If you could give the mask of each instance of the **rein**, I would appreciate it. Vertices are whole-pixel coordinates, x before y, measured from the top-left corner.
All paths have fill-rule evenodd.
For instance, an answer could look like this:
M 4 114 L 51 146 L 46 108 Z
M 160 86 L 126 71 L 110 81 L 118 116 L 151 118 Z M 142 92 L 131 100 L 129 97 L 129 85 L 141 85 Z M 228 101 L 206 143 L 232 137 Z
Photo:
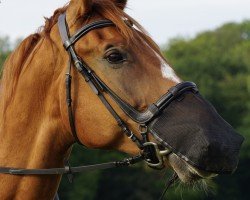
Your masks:
M 88 165 L 75 167 L 71 167 L 69 164 L 65 165 L 65 167 L 61 168 L 40 169 L 29 169 L 15 168 L 1 167 L 0 169 L 0 173 L 4 174 L 17 175 L 60 175 L 67 174 L 71 176 L 72 175 L 76 173 L 79 173 L 92 170 L 97 170 L 113 168 L 126 167 L 130 166 L 139 162 L 143 160 L 142 156 L 136 156 L 134 157 L 126 158 L 126 159 L 119 161 L 110 162 L 92 165 Z

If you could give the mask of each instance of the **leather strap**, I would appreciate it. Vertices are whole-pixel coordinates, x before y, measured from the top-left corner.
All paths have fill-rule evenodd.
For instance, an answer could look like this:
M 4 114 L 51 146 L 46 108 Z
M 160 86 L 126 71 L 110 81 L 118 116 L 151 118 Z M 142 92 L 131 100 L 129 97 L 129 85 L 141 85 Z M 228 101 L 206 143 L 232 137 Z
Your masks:
M 80 29 L 70 38 L 67 36 L 69 36 L 69 32 L 66 20 L 66 15 L 65 13 L 61 15 L 60 15 L 58 20 L 58 24 L 60 28 L 59 31 L 66 50 L 71 46 L 75 44 L 78 40 L 92 30 L 96 29 L 110 26 L 114 26 L 114 24 L 112 21 L 108 20 L 101 20 L 90 23 Z
M 74 137 L 76 142 L 80 145 L 82 145 L 82 144 L 79 139 L 77 135 L 76 129 L 75 126 L 73 111 L 72 106 L 71 89 L 71 82 L 72 78 L 71 73 L 71 59 L 70 57 L 68 67 L 66 75 L 66 100 L 68 113 L 69 119 L 71 130 L 72 133 Z
M 114 26 L 113 22 L 112 22 L 109 20 L 99 20 L 99 21 L 91 23 L 85 26 L 78 31 L 77 32 L 77 33 L 72 36 L 69 40 L 65 41 L 64 46 L 67 50 L 70 45 L 74 45 L 81 37 L 85 35 L 92 30 L 95 29 L 101 28 L 109 26 Z
M 132 133 L 124 122 L 109 103 L 103 95 L 103 91 L 106 86 L 100 81 L 98 81 L 98 78 L 94 73 L 83 60 L 81 60 L 76 54 L 74 50 L 73 45 L 78 39 L 86 34 L 90 31 L 94 29 L 101 28 L 108 26 L 114 25 L 112 21 L 106 20 L 102 20 L 94 22 L 85 26 L 78 31 L 75 35 L 70 38 L 69 35 L 68 26 L 66 20 L 66 14 L 60 15 L 58 20 L 60 36 L 64 44 L 65 49 L 68 51 L 70 58 L 74 63 L 75 67 L 89 85 L 95 94 L 97 95 L 104 105 L 114 118 L 125 134 L 141 149 L 143 148 L 142 141 L 133 133 Z M 67 100 L 69 120 L 71 128 L 72 133 L 77 143 L 81 144 L 77 134 L 74 122 L 74 118 L 72 109 L 71 104 L 72 101 L 70 92 L 71 80 L 70 72 L 71 66 L 71 61 L 68 68 L 66 82 Z
M 71 70 L 72 60 L 70 54 L 69 56 L 69 61 L 66 73 L 66 80 L 65 84 L 66 88 L 66 99 L 68 114 L 70 126 L 72 134 L 74 137 L 76 142 L 80 145 L 82 145 L 77 135 L 76 129 L 75 126 L 74 117 L 72 107 L 71 88 L 71 81 L 72 77 L 71 74 Z M 66 15 L 64 14 L 59 16 L 58 22 L 60 29 L 59 27 L 59 32 L 61 37 L 63 41 L 68 41 L 69 39 L 67 32 L 68 34 L 68 26 L 66 22 Z
M 16 168 L 0 167 L 0 173 L 4 174 L 19 175 L 55 175 L 72 174 L 93 170 L 107 169 L 111 168 L 126 167 L 133 165 L 143 160 L 143 156 L 142 155 L 138 155 L 138 156 L 128 158 L 121 161 L 108 162 L 106 163 L 91 165 L 81 166 L 75 167 L 71 167 L 67 165 L 65 167 L 61 168 L 41 169 L 28 169 Z

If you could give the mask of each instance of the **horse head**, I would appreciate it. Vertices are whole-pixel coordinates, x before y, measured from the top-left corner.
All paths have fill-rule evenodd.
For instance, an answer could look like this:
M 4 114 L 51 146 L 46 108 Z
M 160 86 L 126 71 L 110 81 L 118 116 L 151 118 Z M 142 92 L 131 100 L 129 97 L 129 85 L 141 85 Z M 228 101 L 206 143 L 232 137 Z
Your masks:
M 69 34 L 74 33 L 85 25 L 99 20 L 106 19 L 110 20 L 114 25 L 92 30 L 75 42 L 74 46 L 74 50 L 79 58 L 88 66 L 92 69 L 102 82 L 109 87 L 111 91 L 133 108 L 139 112 L 143 112 L 174 86 L 179 84 L 181 80 L 163 57 L 158 47 L 138 23 L 123 11 L 126 6 L 127 1 L 94 1 L 88 0 L 76 1 L 72 0 L 66 12 L 66 21 L 68 24 Z M 198 99 L 195 97 L 190 97 L 189 103 L 178 109 L 182 109 L 183 113 L 179 112 L 180 117 L 174 118 L 168 117 L 168 120 L 176 120 L 174 126 L 185 126 L 181 129 L 191 130 L 181 133 L 179 137 L 173 136 L 178 129 L 173 129 L 171 133 L 165 133 L 162 129 L 160 134 L 164 135 L 168 134 L 168 137 L 174 137 L 178 144 L 169 145 L 168 141 L 164 141 L 163 136 L 159 139 L 159 134 L 149 134 L 150 141 L 154 141 L 162 148 L 170 146 L 172 152 L 164 157 L 165 166 L 169 166 L 175 170 L 182 181 L 187 182 L 191 182 L 196 179 L 214 176 L 224 170 L 230 173 L 234 170 L 237 164 L 237 153 L 229 160 L 230 152 L 238 152 L 242 140 L 216 112 L 212 106 L 203 99 Z M 114 118 L 83 80 L 81 75 L 75 70 L 72 77 L 73 81 L 73 110 L 75 117 L 75 124 L 78 140 L 89 148 L 114 149 L 131 154 L 137 154 L 141 150 L 121 131 Z M 109 95 L 105 94 L 105 98 L 107 99 L 111 106 L 135 134 L 139 138 L 141 137 L 138 132 L 138 124 L 125 112 L 120 107 Z M 209 153 L 199 154 L 199 158 L 191 160 L 185 154 L 191 150 L 191 146 L 179 153 L 177 146 L 194 145 L 198 152 L 204 151 L 204 148 L 210 149 Z M 63 121 L 69 133 L 71 131 L 65 105 L 65 92 L 62 88 L 60 95 Z M 200 122 L 211 125 L 202 128 L 198 126 L 192 129 L 184 125 L 188 123 L 195 126 L 195 122 L 201 121 L 202 115 L 208 115 L 206 122 Z M 60 51 L 60 58 L 64 64 L 63 71 L 65 72 L 68 56 L 66 51 Z M 194 140 L 198 143 L 206 143 L 206 145 L 200 145 L 186 144 L 185 140 Z M 218 160 L 211 158 L 215 156 L 220 157 L 221 164 L 215 163 L 212 168 L 209 162 L 218 162 Z M 191 119 L 192 112 L 201 112 L 191 120 L 184 121 L 179 119 Z M 225 137 L 228 143 L 221 143 L 219 138 Z M 193 104 L 197 105 L 194 110 L 185 108 L 189 107 Z M 216 132 L 210 123 L 216 124 L 218 121 Z M 198 135 L 192 135 L 191 131 L 200 132 L 204 131 Z M 229 146 L 231 146 L 231 151 L 223 152 Z M 215 138 L 216 142 L 211 142 L 211 137 Z M 221 144 L 227 147 L 220 149 Z M 190 153 L 191 157 L 195 157 L 194 153 Z M 162 139 L 164 144 L 159 144 Z M 224 125 L 224 130 L 220 130 Z M 187 138 L 187 134 L 191 135 Z
M 159 169 L 166 168 L 172 168 L 183 182 L 190 183 L 203 178 L 208 178 L 223 173 L 232 173 L 237 167 L 239 151 L 243 138 L 235 132 L 229 124 L 222 119 L 210 103 L 201 96 L 195 84 L 190 82 L 182 82 L 160 52 L 159 48 L 142 27 L 131 17 L 124 12 L 127 0 L 71 0 L 68 6 L 57 10 L 52 18 L 47 19 L 44 29 L 39 33 L 32 35 L 22 42 L 7 60 L 5 65 L 1 82 L 1 101 L 0 106 L 1 112 L 0 128 L 2 136 L 0 142 L 2 149 L 0 156 L 3 167 L 11 165 L 26 168 L 51 168 L 63 165 L 63 161 L 68 157 L 72 145 L 77 142 L 91 148 L 118 150 L 133 155 L 140 154 L 149 166 Z M 52 198 L 60 181 L 60 177 L 55 178 L 46 176 L 21 178 L 17 176 L 8 177 L 1 175 L 6 183 L 0 193 L 5 198 L 10 199 L 19 192 L 20 196 L 27 196 L 26 191 L 18 188 L 20 182 L 35 186 L 28 196 L 32 199 L 41 192 L 41 184 L 45 185 L 54 184 L 54 187 L 47 187 L 42 199 Z

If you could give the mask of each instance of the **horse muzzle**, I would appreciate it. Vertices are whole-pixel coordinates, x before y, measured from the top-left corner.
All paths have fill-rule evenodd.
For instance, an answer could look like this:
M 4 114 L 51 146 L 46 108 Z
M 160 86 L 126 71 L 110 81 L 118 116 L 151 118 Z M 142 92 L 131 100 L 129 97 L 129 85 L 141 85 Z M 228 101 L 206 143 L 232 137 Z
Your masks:
M 169 151 L 159 151 L 154 145 L 149 143 L 150 147 L 156 149 L 157 154 L 158 164 L 161 164 L 163 156 L 172 152 L 192 166 L 196 168 L 204 171 L 218 174 L 229 173 L 233 173 L 237 168 L 239 157 L 239 151 L 244 138 L 240 135 L 220 116 L 212 105 L 201 96 L 198 91 L 186 91 L 177 96 L 161 110 L 159 114 L 151 121 L 147 124 L 148 132 L 162 145 Z M 152 163 L 157 163 L 157 160 L 155 159 Z

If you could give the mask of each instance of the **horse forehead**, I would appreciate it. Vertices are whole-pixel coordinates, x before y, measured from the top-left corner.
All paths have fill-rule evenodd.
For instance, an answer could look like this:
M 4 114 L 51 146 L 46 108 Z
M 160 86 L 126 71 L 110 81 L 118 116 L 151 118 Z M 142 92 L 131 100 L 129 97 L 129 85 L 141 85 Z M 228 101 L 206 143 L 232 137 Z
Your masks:
M 89 43 L 94 44 L 94 45 L 101 44 L 103 42 L 109 42 L 113 41 L 113 43 L 126 43 L 126 41 L 124 37 L 120 34 L 116 27 L 110 26 L 112 27 L 107 27 L 93 30 L 90 32 L 85 36 Z
M 117 30 L 115 27 L 104 27 L 106 28 L 96 29 L 91 31 L 86 35 L 81 38 L 76 44 L 78 51 L 79 49 L 82 53 L 86 52 L 91 51 L 94 49 L 102 51 L 103 50 L 109 46 L 127 46 L 127 42 Z

